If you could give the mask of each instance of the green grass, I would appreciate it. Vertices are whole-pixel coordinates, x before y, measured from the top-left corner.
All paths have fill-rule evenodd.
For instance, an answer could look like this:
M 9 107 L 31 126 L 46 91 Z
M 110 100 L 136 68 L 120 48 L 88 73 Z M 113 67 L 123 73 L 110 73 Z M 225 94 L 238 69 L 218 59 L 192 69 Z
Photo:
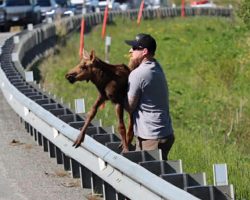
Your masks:
M 176 137 L 176 141 L 170 153 L 170 159 L 183 159 L 184 171 L 189 173 L 206 172 L 209 185 L 213 184 L 212 175 L 212 164 L 217 163 L 227 163 L 229 174 L 229 182 L 234 185 L 237 199 L 250 199 L 250 147 L 249 143 L 250 135 L 250 57 L 250 35 L 241 23 L 223 18 L 194 17 L 182 19 L 181 18 L 143 21 L 139 27 L 135 21 L 119 18 L 107 27 L 107 32 L 112 38 L 110 63 L 127 63 L 129 47 L 124 43 L 124 39 L 132 39 L 138 32 L 146 32 L 152 34 L 156 39 L 158 44 L 156 57 L 161 63 L 168 80 L 170 93 L 170 108 Z M 78 52 L 79 48 L 79 34 L 75 33 L 68 41 L 66 46 L 59 49 L 59 54 L 49 58 L 40 65 L 44 87 L 61 97 L 67 102 L 73 103 L 73 99 L 84 97 L 87 103 L 87 110 L 92 105 L 97 95 L 95 88 L 91 83 L 78 83 L 71 85 L 65 80 L 64 75 L 69 69 L 79 62 Z M 85 36 L 85 48 L 89 50 L 94 49 L 98 57 L 104 59 L 104 42 L 101 38 L 101 26 L 97 26 L 92 29 L 91 33 Z M 98 113 L 97 118 L 101 118 L 105 126 L 110 126 L 116 123 L 113 105 L 107 103 L 105 109 Z

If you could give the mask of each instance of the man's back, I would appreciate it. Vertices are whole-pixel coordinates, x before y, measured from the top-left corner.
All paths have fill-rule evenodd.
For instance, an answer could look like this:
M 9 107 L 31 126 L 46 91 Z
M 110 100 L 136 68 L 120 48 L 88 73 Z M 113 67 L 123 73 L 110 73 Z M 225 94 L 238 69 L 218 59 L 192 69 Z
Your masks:
M 164 74 L 158 62 L 154 61 L 147 61 L 142 63 L 139 67 L 132 71 L 129 77 L 129 90 L 128 94 L 132 96 L 139 96 L 139 103 L 133 115 L 134 119 L 134 127 L 135 135 L 139 136 L 146 139 L 152 139 L 164 137 L 168 135 L 172 134 L 172 128 L 171 119 L 169 115 L 168 91 L 167 82 Z

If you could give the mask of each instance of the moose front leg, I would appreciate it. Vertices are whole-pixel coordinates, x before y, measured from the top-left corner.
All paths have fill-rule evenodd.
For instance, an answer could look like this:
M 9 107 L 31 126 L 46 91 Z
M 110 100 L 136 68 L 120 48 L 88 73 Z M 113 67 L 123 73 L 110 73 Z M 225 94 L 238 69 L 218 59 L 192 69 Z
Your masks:
M 100 95 L 99 95 L 93 106 L 89 112 L 88 111 L 87 117 L 83 126 L 81 129 L 79 134 L 73 145 L 75 148 L 79 147 L 84 140 L 87 128 L 91 121 L 95 116 L 97 112 L 98 108 L 105 100 L 105 98 L 104 98 Z
M 116 114 L 118 118 L 118 132 L 120 133 L 122 142 L 121 145 L 122 143 L 122 152 L 128 152 L 129 148 L 128 150 L 128 145 L 126 139 L 126 129 L 123 116 L 124 114 L 124 109 L 122 105 L 120 104 L 116 104 Z

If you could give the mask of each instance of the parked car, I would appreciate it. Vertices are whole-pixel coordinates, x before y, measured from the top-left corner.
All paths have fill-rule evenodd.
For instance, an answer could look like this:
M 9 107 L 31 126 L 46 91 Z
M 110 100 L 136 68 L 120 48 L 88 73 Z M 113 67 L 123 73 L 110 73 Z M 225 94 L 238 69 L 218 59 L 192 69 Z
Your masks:
M 99 0 L 98 5 L 98 9 L 99 7 L 100 11 L 104 11 L 106 6 L 108 5 L 109 9 L 114 10 L 120 10 L 120 3 L 114 0 L 110 0 L 109 2 L 106 0 Z
M 217 6 L 211 1 L 205 0 L 201 0 L 199 1 L 195 1 L 191 3 L 191 7 L 198 8 L 213 8 Z
M 96 8 L 97 6 L 98 8 L 98 0 L 84 0 L 86 1 L 80 0 L 70 0 L 71 4 L 75 7 L 75 10 L 76 14 L 82 14 L 84 12 L 95 12 Z
M 144 9 L 157 9 L 161 7 L 167 7 L 168 5 L 168 1 L 164 0 L 144 0 Z M 123 2 L 127 4 L 128 4 L 128 8 L 134 9 L 138 9 L 140 8 L 141 0 L 130 0 L 128 1 Z
M 144 7 L 147 9 L 157 9 L 161 7 L 161 1 L 159 0 L 146 0 L 145 3 Z
M 99 0 L 86 0 L 85 5 L 86 11 L 89 12 L 95 12 L 97 10 L 99 2 Z
M 42 19 L 43 20 L 47 18 L 50 18 L 55 19 L 57 16 L 62 17 L 72 15 L 76 14 L 75 13 L 75 9 L 70 3 L 70 1 L 64 0 L 37 0 L 37 4 L 41 7 Z
M 10 27 L 15 25 L 20 26 L 27 26 L 27 24 L 31 23 L 35 25 L 41 23 L 41 10 L 39 6 L 37 5 L 36 0 L 4 0 L 3 3 L 0 8 L 0 27 L 1 31 L 9 31 Z
M 71 3 L 76 6 L 77 13 L 82 13 L 84 7 L 84 11 L 88 13 L 89 12 L 91 12 L 104 11 L 106 6 L 107 6 L 107 0 L 85 0 L 84 4 L 83 1 L 84 0 L 71 0 Z M 127 10 L 129 5 L 127 0 L 110 0 L 109 3 L 109 9 L 114 10 Z
M 5 17 L 5 12 L 3 8 L 3 1 L 1 0 L 0 3 L 0 30 L 1 32 L 4 31 Z

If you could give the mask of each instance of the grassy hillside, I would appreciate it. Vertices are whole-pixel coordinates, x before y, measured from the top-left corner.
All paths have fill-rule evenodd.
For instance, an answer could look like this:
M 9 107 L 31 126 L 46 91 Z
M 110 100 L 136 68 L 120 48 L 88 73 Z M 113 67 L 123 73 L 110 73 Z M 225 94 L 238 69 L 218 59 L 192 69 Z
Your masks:
M 180 18 L 160 20 L 145 21 L 138 27 L 135 22 L 124 19 L 118 19 L 107 27 L 107 34 L 112 37 L 110 63 L 127 63 L 129 47 L 124 43 L 124 39 L 132 39 L 139 32 L 146 32 L 151 34 L 156 38 L 158 46 L 156 57 L 161 63 L 169 83 L 170 95 L 170 108 L 176 136 L 176 141 L 170 155 L 170 159 L 183 159 L 184 171 L 191 173 L 202 172 L 207 172 L 208 184 L 212 184 L 212 163 L 227 163 L 229 174 L 229 182 L 234 184 L 237 199 L 250 199 L 250 188 L 249 184 L 250 176 L 250 104 L 249 100 L 250 94 L 250 35 L 243 25 L 230 19 L 218 18 L 195 17 L 182 19 Z M 79 34 L 75 33 L 68 41 L 66 46 L 61 47 L 58 54 L 47 59 L 39 65 L 43 78 L 42 82 L 45 88 L 58 96 L 63 97 L 65 101 L 73 103 L 73 99 L 84 97 L 87 103 L 87 110 L 93 103 L 97 94 L 91 83 L 78 83 L 74 85 L 69 84 L 64 78 L 64 74 L 72 67 L 79 62 L 78 54 L 79 44 Z M 97 56 L 104 59 L 104 42 L 101 38 L 101 25 L 92 29 L 91 33 L 85 36 L 85 46 L 87 50 L 95 49 Z M 103 111 L 99 111 L 97 118 L 101 118 L 106 126 L 111 126 L 115 121 L 113 106 L 108 103 Z

